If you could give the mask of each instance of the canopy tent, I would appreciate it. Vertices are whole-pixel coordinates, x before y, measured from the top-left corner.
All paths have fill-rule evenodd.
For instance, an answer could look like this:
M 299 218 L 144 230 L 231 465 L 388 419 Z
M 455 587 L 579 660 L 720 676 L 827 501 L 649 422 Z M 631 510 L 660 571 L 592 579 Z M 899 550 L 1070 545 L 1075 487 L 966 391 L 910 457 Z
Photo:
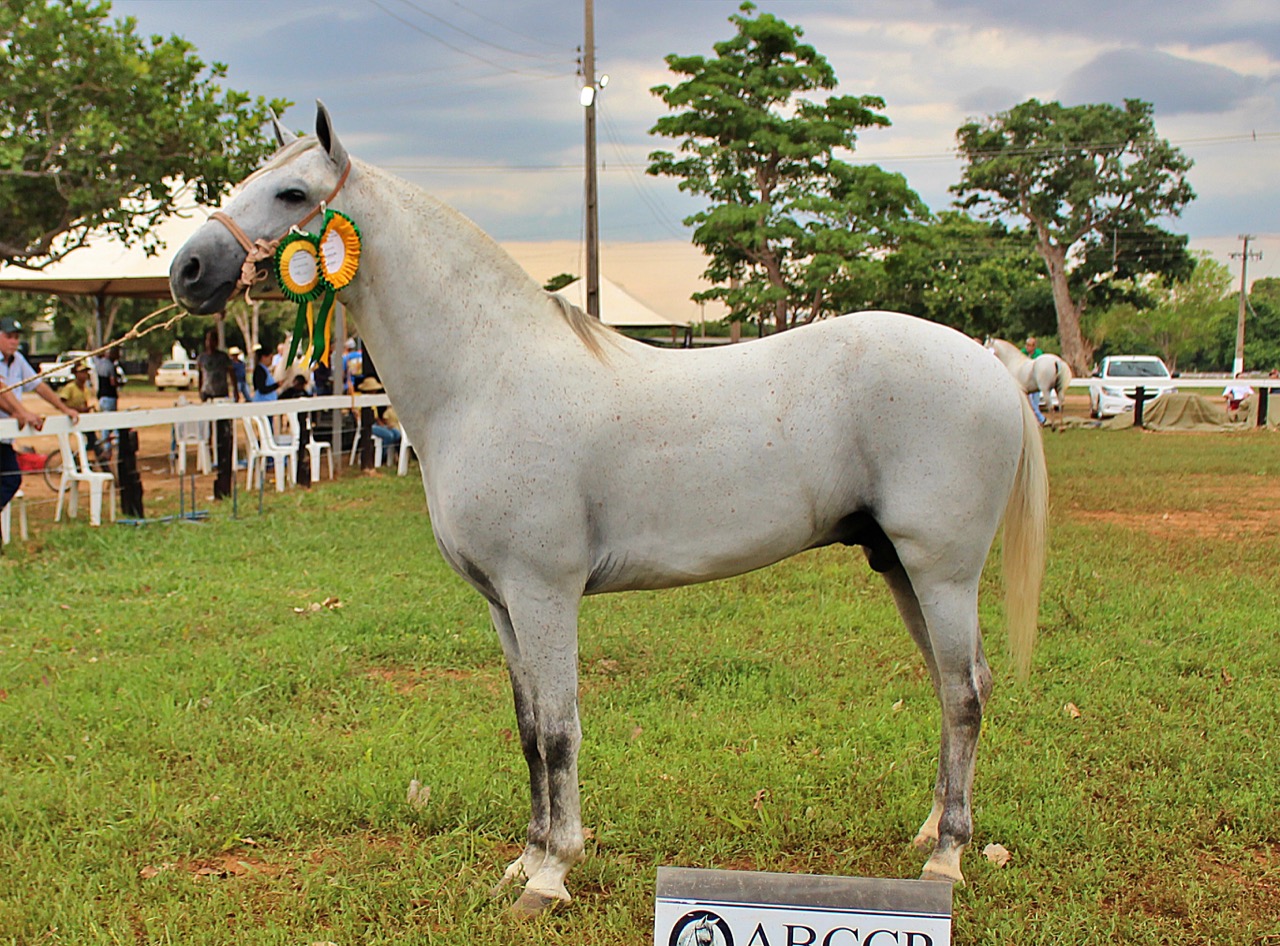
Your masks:
M 161 299 L 170 299 L 168 271 L 173 254 L 206 219 L 205 214 L 198 212 L 187 215 L 172 216 L 161 221 L 155 232 L 162 245 L 150 256 L 139 246 L 126 247 L 116 238 L 107 234 L 97 235 L 87 244 L 41 270 L 31 270 L 11 265 L 0 266 L 0 290 L 76 295 Z
M 622 287 L 602 275 L 599 280 L 600 319 L 606 324 L 618 328 L 683 328 L 689 325 L 688 320 L 657 312 L 626 292 Z M 586 292 L 585 281 L 580 278 L 560 289 L 557 293 L 580 308 L 586 311 Z
M 106 297 L 170 299 L 169 267 L 174 254 L 207 219 L 205 212 L 196 210 L 164 218 L 155 230 L 160 247 L 150 256 L 138 245 L 126 247 L 111 234 L 94 235 L 89 243 L 41 270 L 31 270 L 11 265 L 0 266 L 0 290 Z M 660 312 L 642 302 L 609 278 L 600 276 L 600 308 L 602 322 L 618 328 L 686 328 L 692 319 Z M 578 279 L 558 292 L 581 309 L 586 309 L 584 280 Z M 258 298 L 279 299 L 278 291 L 264 292 L 261 288 L 253 294 Z

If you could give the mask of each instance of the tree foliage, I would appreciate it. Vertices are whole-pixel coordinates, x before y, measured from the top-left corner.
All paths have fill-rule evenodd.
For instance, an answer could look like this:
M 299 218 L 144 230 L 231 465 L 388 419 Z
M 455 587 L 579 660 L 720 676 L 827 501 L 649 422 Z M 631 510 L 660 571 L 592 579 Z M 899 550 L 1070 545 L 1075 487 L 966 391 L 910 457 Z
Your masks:
M 267 101 L 219 86 L 226 67 L 216 63 L 206 68 L 190 43 L 176 36 L 139 38 L 132 19 L 109 21 L 110 3 L 87 0 L 9 0 L 0 7 L 0 260 L 38 269 L 76 249 L 91 230 L 102 227 L 128 242 L 148 243 L 148 231 L 182 199 L 211 204 L 233 183 L 249 173 L 274 146 L 261 132 L 271 107 L 282 111 L 289 103 L 283 100 Z M 171 189 L 181 180 L 195 193 L 181 197 Z
M 1235 306 L 1229 295 L 1231 276 L 1226 266 L 1204 254 L 1194 260 L 1193 271 L 1186 280 L 1165 276 L 1155 277 L 1144 291 L 1152 304 L 1141 308 L 1131 302 L 1126 302 L 1099 315 L 1091 326 L 1091 335 L 1101 343 L 1106 343 L 1109 350 L 1159 354 L 1172 371 L 1184 367 L 1214 347 L 1225 323 L 1230 325 L 1234 344 Z
M 1047 281 L 1024 232 L 1009 229 L 1002 223 L 976 220 L 958 211 L 945 211 L 935 220 L 912 228 L 884 263 L 883 285 L 877 304 L 949 325 L 973 337 L 995 336 L 1013 340 L 1031 334 L 1042 336 L 1055 334 L 1051 293 Z
M 707 198 L 710 206 L 684 221 L 695 228 L 692 240 L 711 258 L 705 276 L 718 286 L 694 298 L 725 300 L 735 319 L 771 320 L 778 331 L 835 312 L 861 265 L 877 251 L 895 243 L 906 220 L 927 215 L 927 209 L 902 177 L 873 166 L 854 166 L 836 157 L 838 151 L 853 151 L 860 128 L 888 126 L 883 100 L 874 96 L 833 95 L 820 102 L 806 96 L 836 87 L 838 78 L 826 58 L 801 40 L 804 31 L 745 2 L 731 19 L 737 34 L 714 45 L 715 57 L 668 55 L 667 66 L 685 81 L 651 89 L 674 112 L 659 119 L 650 132 L 679 142 L 678 152 L 652 152 L 648 173 L 679 178 L 682 191 Z
M 1122 109 L 1105 103 L 1072 107 L 1030 100 L 985 120 L 964 124 L 956 134 L 965 165 L 960 182 L 952 188 L 964 200 L 961 205 L 991 219 L 1014 218 L 1026 221 L 1033 244 L 1049 273 L 1063 354 L 1077 372 L 1087 370 L 1093 349 L 1081 330 L 1080 317 L 1092 290 L 1117 278 L 1123 265 L 1130 273 L 1186 271 L 1185 248 L 1178 254 L 1178 238 L 1154 229 L 1153 220 L 1178 214 L 1195 195 L 1186 179 L 1192 162 L 1178 149 L 1156 136 L 1150 104 L 1128 99 Z M 1132 253 L 1118 254 L 1122 234 Z

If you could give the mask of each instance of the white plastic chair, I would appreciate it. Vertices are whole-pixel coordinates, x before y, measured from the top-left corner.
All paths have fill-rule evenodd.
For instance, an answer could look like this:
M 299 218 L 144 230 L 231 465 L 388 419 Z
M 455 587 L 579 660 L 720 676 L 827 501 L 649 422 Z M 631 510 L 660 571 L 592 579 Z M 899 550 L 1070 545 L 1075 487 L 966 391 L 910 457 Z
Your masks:
M 401 430 L 401 439 L 398 447 L 399 451 L 397 471 L 399 476 L 403 476 L 407 475 L 410 450 L 411 445 L 402 427 Z
M 24 542 L 28 539 L 28 526 L 27 503 L 24 492 L 19 489 L 0 513 L 0 540 L 5 546 L 11 542 L 11 516 L 13 509 L 17 507 L 19 522 L 19 535 Z
M 69 517 L 76 518 L 78 510 L 78 491 L 80 483 L 88 484 L 90 507 L 89 517 L 91 526 L 100 526 L 104 487 L 108 492 L 108 502 L 111 521 L 116 520 L 115 499 L 115 476 L 109 472 L 93 471 L 89 465 L 87 446 L 84 435 L 78 431 L 73 431 L 68 434 L 57 434 L 62 463 L 61 475 L 54 521 L 61 521 L 64 499 L 66 499 Z M 75 438 L 75 449 L 71 444 L 71 438 Z
M 313 432 L 307 443 L 307 447 L 313 479 L 320 479 L 320 458 L 324 451 L 328 451 L 327 456 L 330 479 L 334 479 L 334 463 L 332 446 L 331 442 L 316 439 Z M 296 444 L 301 443 L 301 423 L 298 413 L 290 413 L 286 415 L 292 441 Z M 295 455 L 294 479 L 296 483 L 296 450 Z
M 287 467 L 291 467 L 296 456 L 296 444 L 284 445 L 277 443 L 271 435 L 269 426 L 260 417 L 252 416 L 243 418 L 248 450 L 246 489 L 252 489 L 255 483 L 255 471 L 260 479 L 265 473 L 265 466 L 268 459 L 273 459 L 275 468 L 276 489 L 280 492 L 284 492 Z
M 210 424 L 206 421 L 186 421 L 173 424 L 173 434 L 177 460 L 176 470 L 179 476 L 185 475 L 187 466 L 187 447 L 195 447 L 197 470 L 202 475 L 208 475 L 212 469 L 212 462 L 210 446 Z M 177 406 L 184 406 L 188 403 L 185 397 L 178 397 Z

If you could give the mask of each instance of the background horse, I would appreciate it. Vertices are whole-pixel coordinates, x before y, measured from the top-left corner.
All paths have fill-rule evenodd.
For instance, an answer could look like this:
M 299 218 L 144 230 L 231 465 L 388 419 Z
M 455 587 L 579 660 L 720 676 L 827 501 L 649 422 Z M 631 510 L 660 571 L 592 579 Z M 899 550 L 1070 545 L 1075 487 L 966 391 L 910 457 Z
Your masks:
M 205 224 L 176 255 L 170 272 L 174 296 L 194 313 L 219 311 L 242 280 L 242 266 L 271 258 L 265 248 L 325 204 L 349 215 L 362 230 L 360 271 L 340 296 L 354 314 L 408 436 L 420 453 L 431 526 L 444 559 L 486 599 L 509 669 L 532 798 L 526 846 L 500 882 L 528 878 L 515 910 L 530 914 L 569 898 L 564 877 L 584 853 L 578 778 L 577 618 L 583 594 L 670 587 L 740 574 L 811 548 L 836 543 L 862 545 L 871 567 L 883 575 L 927 666 L 942 710 L 941 747 L 933 806 L 915 841 L 933 849 L 921 876 L 959 882 L 962 850 L 972 837 L 971 794 L 975 750 L 991 680 L 979 632 L 977 598 L 981 572 L 1002 517 L 1010 641 L 1019 667 L 1029 666 L 1044 557 L 1047 481 L 1040 432 L 1024 394 L 982 346 L 941 325 L 893 313 L 861 313 L 717 350 L 661 350 L 617 335 L 540 286 L 474 224 L 415 187 L 348 156 L 321 105 L 314 138 L 292 140 L 226 204 L 225 219 Z
M 1039 394 L 1039 401 L 1032 404 L 1038 419 L 1043 424 L 1050 409 L 1049 393 L 1054 392 L 1057 398 L 1060 424 L 1065 410 L 1065 393 L 1073 377 L 1070 366 L 1056 354 L 1046 353 L 1031 359 L 1015 345 L 1002 339 L 989 338 L 986 344 L 1028 394 Z

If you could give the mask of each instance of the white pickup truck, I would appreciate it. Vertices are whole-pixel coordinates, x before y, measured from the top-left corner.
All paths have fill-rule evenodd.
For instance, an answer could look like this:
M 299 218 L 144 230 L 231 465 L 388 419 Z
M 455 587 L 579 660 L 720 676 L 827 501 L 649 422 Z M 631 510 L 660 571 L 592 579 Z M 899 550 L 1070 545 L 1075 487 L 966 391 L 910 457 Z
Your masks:
M 1145 390 L 1147 401 L 1177 391 L 1176 381 L 1163 361 L 1158 356 L 1136 355 L 1106 356 L 1089 381 L 1090 414 L 1096 419 L 1133 411 L 1136 387 L 1142 386 Z

